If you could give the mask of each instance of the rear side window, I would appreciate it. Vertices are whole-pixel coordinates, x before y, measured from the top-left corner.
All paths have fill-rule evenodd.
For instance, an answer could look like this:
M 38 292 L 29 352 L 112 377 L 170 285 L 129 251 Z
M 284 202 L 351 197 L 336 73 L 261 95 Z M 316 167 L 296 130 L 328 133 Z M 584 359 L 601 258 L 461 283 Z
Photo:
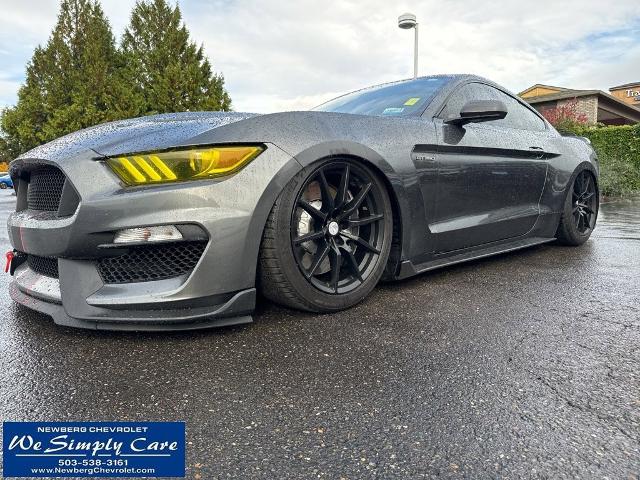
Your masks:
M 488 121 L 483 123 L 495 126 L 525 130 L 538 131 L 544 131 L 546 128 L 545 123 L 534 113 L 516 99 L 497 89 L 487 85 L 479 83 L 469 83 L 461 87 L 452 94 L 447 103 L 441 117 L 446 118 L 452 115 L 459 115 L 461 109 L 467 101 L 478 100 L 498 100 L 503 102 L 507 108 L 507 115 L 504 119 Z

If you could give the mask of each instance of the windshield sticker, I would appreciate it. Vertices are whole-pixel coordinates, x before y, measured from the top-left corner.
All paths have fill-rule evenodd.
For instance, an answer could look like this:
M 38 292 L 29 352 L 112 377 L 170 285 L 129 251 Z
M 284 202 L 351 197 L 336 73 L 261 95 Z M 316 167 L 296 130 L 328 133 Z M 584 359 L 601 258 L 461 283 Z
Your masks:
M 382 113 L 382 115 L 390 115 L 399 114 L 403 112 L 404 110 L 404 108 L 391 107 L 390 108 L 386 108 Z
M 416 104 L 420 99 L 420 97 L 412 97 L 414 98 L 410 98 L 403 104 L 406 106 L 412 106 Z

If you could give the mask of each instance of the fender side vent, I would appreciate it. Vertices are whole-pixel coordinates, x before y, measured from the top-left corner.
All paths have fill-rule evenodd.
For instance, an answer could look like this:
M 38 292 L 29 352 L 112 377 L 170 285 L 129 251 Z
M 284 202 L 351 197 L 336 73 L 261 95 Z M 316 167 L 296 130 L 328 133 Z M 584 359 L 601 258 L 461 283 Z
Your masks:
M 27 195 L 27 205 L 30 210 L 58 212 L 63 189 L 66 179 L 64 173 L 56 167 L 47 166 L 43 166 L 35 169 L 30 172 L 30 176 Z

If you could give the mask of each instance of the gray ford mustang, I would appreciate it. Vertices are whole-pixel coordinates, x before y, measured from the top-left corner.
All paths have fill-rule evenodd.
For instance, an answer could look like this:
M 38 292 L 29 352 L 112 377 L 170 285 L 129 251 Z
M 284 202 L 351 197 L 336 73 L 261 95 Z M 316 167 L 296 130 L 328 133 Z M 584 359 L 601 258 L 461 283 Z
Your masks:
M 528 105 L 498 85 L 473 75 L 428 76 L 382 85 L 347 94 L 310 111 L 261 115 L 237 113 L 185 113 L 153 116 L 110 123 L 76 132 L 34 149 L 13 161 L 9 170 L 17 190 L 17 207 L 7 223 L 14 251 L 8 253 L 12 298 L 21 304 L 52 316 L 57 324 L 87 328 L 151 330 L 200 328 L 250 322 L 258 291 L 275 302 L 307 311 L 330 312 L 356 305 L 383 279 L 401 279 L 442 266 L 556 240 L 569 246 L 585 243 L 595 226 L 598 208 L 598 162 L 587 139 L 562 136 Z

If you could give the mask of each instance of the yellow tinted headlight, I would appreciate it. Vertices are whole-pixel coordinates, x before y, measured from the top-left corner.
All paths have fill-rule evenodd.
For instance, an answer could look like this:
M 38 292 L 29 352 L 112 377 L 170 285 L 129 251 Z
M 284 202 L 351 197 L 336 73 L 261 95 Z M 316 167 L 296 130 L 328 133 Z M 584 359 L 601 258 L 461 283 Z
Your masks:
M 264 148 L 257 146 L 222 146 L 218 147 L 209 147 L 122 156 L 107 159 L 106 162 L 109 166 L 126 185 L 141 185 L 212 178 L 220 177 L 234 173 L 241 169 L 262 152 Z

